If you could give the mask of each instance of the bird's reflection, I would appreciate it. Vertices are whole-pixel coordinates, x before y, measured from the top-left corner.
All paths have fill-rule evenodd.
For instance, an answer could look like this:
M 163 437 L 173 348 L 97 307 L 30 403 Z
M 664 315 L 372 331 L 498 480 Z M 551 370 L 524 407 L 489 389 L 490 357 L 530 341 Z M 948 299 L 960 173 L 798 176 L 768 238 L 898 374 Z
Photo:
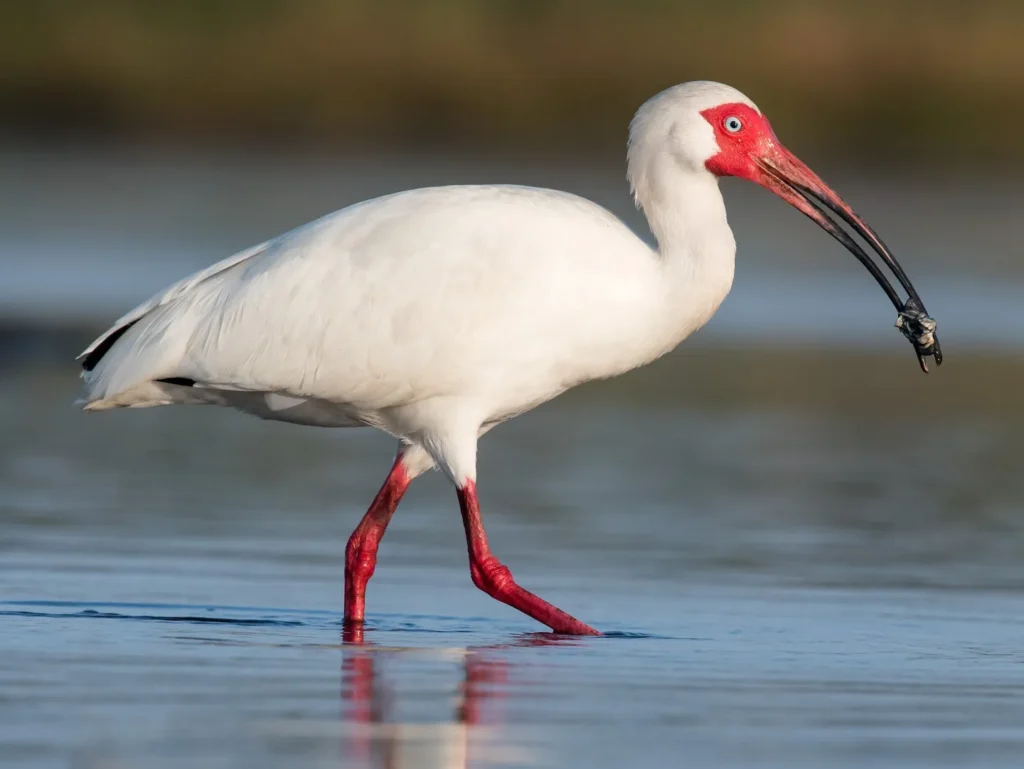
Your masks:
M 510 742 L 503 733 L 503 715 L 499 703 L 507 694 L 512 662 L 502 651 L 518 647 L 575 644 L 572 639 L 543 633 L 521 635 L 504 644 L 439 650 L 387 647 L 366 640 L 361 629 L 345 631 L 341 681 L 342 712 L 345 766 L 378 769 L 464 769 L 496 763 L 507 764 L 510 758 L 520 765 L 534 763 L 528 751 Z M 397 715 L 403 704 L 397 685 L 401 682 L 388 670 L 389 663 L 432 653 L 442 657 L 458 659 L 462 679 L 447 692 L 438 692 L 445 704 L 440 720 L 435 711 L 430 722 L 403 722 Z M 416 698 L 422 700 L 422 690 Z

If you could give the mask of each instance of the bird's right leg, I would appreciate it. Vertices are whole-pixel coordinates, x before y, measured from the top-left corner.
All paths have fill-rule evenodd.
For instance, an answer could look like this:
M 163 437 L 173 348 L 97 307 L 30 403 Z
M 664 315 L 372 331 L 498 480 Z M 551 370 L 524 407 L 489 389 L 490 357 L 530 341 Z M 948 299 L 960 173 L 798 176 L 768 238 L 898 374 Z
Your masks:
M 365 612 L 365 593 L 367 584 L 375 569 L 377 552 L 381 540 L 399 503 L 412 480 L 432 463 L 421 448 L 402 445 L 398 452 L 390 472 L 369 508 L 349 539 L 346 547 L 344 621 L 346 628 L 363 624 Z

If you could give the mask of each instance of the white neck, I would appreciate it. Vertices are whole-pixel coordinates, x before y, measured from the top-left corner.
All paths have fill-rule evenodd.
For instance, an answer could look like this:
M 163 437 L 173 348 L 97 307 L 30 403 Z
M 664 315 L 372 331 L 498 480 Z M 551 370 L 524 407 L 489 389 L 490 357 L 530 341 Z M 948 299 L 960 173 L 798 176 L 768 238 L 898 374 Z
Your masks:
M 727 221 L 725 205 L 715 176 L 703 169 L 691 171 L 670 163 L 646 168 L 640 185 L 632 178 L 637 201 L 644 212 L 656 241 L 661 273 L 659 327 L 672 348 L 690 333 L 704 325 L 716 311 L 731 287 L 734 273 L 735 241 Z

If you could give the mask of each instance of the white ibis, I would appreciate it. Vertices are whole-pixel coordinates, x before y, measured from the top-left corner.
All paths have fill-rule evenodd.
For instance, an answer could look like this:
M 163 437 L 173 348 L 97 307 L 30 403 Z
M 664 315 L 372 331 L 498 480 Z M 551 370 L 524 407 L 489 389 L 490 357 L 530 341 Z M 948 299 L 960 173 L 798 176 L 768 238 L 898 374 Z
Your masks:
M 628 152 L 628 182 L 658 244 L 653 249 L 606 209 L 565 192 L 509 185 L 437 187 L 400 192 L 351 206 L 249 249 L 180 282 L 125 315 L 82 354 L 87 410 L 179 404 L 225 405 L 268 419 L 325 427 L 375 426 L 398 439 L 397 457 L 383 485 L 346 545 L 344 616 L 347 626 L 362 626 L 366 585 L 374 570 L 379 543 L 410 481 L 431 467 L 438 467 L 456 487 L 466 532 L 472 581 L 478 588 L 560 633 L 597 635 L 597 631 L 519 586 L 488 545 L 476 491 L 477 440 L 490 429 L 584 382 L 618 375 L 661 357 L 709 320 L 727 294 L 733 281 L 735 244 L 718 184 L 719 176 L 740 176 L 770 189 L 836 237 L 869 269 L 899 311 L 898 322 L 919 353 L 941 359 L 934 326 L 903 270 L 875 233 L 841 198 L 778 142 L 768 122 L 751 100 L 731 87 L 707 81 L 672 86 L 643 104 L 630 125 Z M 828 212 L 842 218 L 881 257 L 909 295 L 904 303 L 874 261 Z

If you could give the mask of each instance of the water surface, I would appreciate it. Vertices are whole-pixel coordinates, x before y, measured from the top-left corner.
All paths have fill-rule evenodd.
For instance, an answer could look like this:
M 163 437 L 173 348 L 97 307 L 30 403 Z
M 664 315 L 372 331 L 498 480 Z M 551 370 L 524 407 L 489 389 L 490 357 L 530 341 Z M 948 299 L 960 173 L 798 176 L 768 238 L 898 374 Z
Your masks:
M 922 377 L 904 356 L 850 361 L 826 377 L 817 366 L 792 381 L 831 380 L 833 396 L 812 398 L 773 386 L 773 371 L 803 371 L 800 353 L 775 350 L 770 359 L 697 347 L 623 381 L 586 388 L 496 431 L 483 442 L 479 477 L 492 543 L 523 584 L 610 634 L 600 639 L 560 639 L 475 590 L 469 580 L 454 494 L 436 473 L 417 481 L 387 534 L 369 594 L 369 624 L 361 644 L 344 643 L 339 622 L 343 544 L 390 462 L 391 442 L 372 433 L 278 426 L 215 409 L 165 409 L 85 416 L 69 407 L 76 383 L 67 371 L 38 370 L 0 382 L 0 502 L 4 523 L 0 546 L 0 743 L 6 761 L 18 766 L 625 766 L 907 766 L 1017 765 L 1024 743 L 1024 590 L 1019 424 L 990 402 L 950 412 L 971 382 L 948 379 L 917 416 L 892 419 Z M 764 387 L 747 394 L 703 380 L 731 381 L 737 355 L 762 372 Z M 1020 364 L 975 362 L 993 387 L 1019 378 Z M 869 368 L 914 372 L 882 386 Z
M 216 159 L 118 159 L 36 154 L 0 156 L 5 178 L 0 209 L 0 347 L 0 764 L 29 767 L 593 767 L 1011 767 L 1024 755 L 1024 510 L 1023 322 L 1015 248 L 1020 193 L 977 183 L 956 187 L 854 178 L 839 185 L 900 253 L 942 326 L 948 364 L 926 379 L 894 330 L 884 298 L 838 246 L 752 188 L 727 190 L 740 247 L 737 288 L 710 327 L 667 359 L 618 380 L 586 386 L 492 432 L 481 444 L 480 489 L 492 545 L 523 585 L 608 633 L 596 639 L 559 638 L 472 588 L 454 493 L 437 473 L 416 481 L 387 534 L 368 596 L 368 625 L 361 641 L 344 637 L 340 623 L 344 542 L 386 473 L 394 446 L 381 434 L 276 425 L 218 409 L 158 409 L 89 415 L 76 411 L 73 355 L 127 306 L 193 269 L 346 202 L 417 184 L 496 179 L 574 188 L 631 217 L 620 173 L 529 167 L 354 162 L 344 166 Z

